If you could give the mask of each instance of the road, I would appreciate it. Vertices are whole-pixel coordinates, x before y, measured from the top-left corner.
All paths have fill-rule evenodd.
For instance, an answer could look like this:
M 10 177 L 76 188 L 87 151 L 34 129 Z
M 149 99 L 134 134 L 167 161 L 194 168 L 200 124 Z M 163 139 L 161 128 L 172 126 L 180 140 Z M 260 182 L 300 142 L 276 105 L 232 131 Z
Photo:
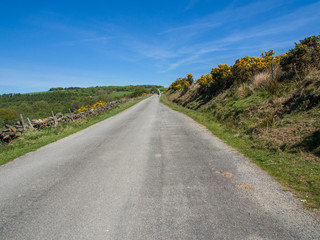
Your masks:
M 241 155 L 189 118 L 160 104 L 158 96 L 153 96 L 115 116 L 79 132 L 19 158 L 0 167 L 0 239 L 122 239 L 141 239 L 145 240 L 162 239 L 320 239 L 320 220 L 303 209 L 299 201 L 295 199 L 268 175 Z

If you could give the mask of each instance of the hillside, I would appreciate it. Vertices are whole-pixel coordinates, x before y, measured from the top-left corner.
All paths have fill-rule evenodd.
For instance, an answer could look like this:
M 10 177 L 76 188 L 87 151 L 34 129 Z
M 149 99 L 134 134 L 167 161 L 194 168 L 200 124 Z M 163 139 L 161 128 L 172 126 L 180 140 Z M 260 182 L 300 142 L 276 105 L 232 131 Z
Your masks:
M 300 41 L 286 54 L 275 56 L 273 51 L 267 51 L 259 57 L 246 57 L 236 60 L 233 66 L 222 64 L 212 69 L 211 73 L 204 75 L 194 82 L 191 73 L 185 78 L 179 78 L 170 86 L 164 99 L 169 105 L 173 103 L 190 110 L 179 110 L 188 112 L 193 116 L 198 112 L 197 120 L 208 126 L 212 123 L 217 123 L 224 129 L 220 136 L 278 179 L 282 184 L 295 192 L 303 201 L 316 208 L 320 207 L 320 54 L 320 36 L 312 36 Z
M 62 113 L 69 113 L 86 106 L 91 106 L 100 101 L 109 102 L 126 97 L 128 98 L 140 96 L 144 93 L 148 93 L 162 87 L 163 86 L 147 85 L 143 85 L 139 86 L 106 86 L 83 88 L 74 87 L 66 88 L 52 88 L 48 91 L 35 93 L 21 94 L 4 94 L 0 95 L 0 126 L 3 126 L 5 122 L 13 123 L 19 120 L 19 114 L 23 114 L 25 117 L 29 117 L 30 119 L 47 117 L 51 115 L 51 110 L 55 113 L 61 112 Z

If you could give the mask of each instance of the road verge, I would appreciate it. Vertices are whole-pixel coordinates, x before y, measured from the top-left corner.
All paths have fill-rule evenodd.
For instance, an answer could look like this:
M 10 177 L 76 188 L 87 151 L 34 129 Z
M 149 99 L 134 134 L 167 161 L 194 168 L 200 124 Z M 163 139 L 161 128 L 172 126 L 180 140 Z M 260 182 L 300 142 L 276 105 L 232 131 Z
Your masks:
M 284 190 L 289 190 L 304 203 L 307 208 L 312 209 L 319 215 L 320 203 L 320 190 L 317 186 L 319 185 L 319 179 L 320 167 L 318 162 L 306 161 L 303 154 L 295 153 L 294 155 L 287 152 L 270 152 L 267 148 L 257 147 L 257 143 L 247 135 L 242 134 L 225 125 L 214 120 L 212 113 L 208 112 L 192 110 L 172 102 L 168 98 L 164 93 L 161 98 L 161 102 L 176 111 L 178 111 L 190 117 L 199 123 L 204 126 L 216 136 L 223 140 L 226 143 L 236 149 L 246 157 L 250 159 L 264 170 L 266 171 L 284 186 Z M 305 184 L 306 181 L 309 184 Z

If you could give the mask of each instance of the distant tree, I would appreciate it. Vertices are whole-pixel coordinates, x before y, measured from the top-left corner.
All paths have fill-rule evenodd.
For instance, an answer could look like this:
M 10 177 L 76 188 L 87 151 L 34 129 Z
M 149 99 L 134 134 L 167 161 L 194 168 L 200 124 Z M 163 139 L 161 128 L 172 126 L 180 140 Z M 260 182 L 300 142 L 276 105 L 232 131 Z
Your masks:
M 151 92 L 156 93 L 157 92 L 157 88 L 156 87 L 152 87 L 150 90 Z
M 146 87 L 140 86 L 136 88 L 132 94 L 130 94 L 130 97 L 137 97 L 142 96 L 143 93 L 147 93 L 149 92 L 148 89 L 144 88 Z
M 56 87 L 58 88 L 50 88 L 49 91 L 58 91 L 65 90 L 61 87 Z

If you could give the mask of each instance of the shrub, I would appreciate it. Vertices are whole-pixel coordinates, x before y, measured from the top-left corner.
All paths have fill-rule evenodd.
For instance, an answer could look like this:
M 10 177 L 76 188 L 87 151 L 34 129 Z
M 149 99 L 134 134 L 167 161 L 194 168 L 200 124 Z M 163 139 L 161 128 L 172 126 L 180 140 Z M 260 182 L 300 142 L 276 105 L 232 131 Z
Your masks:
M 318 36 L 311 36 L 306 38 L 302 40 L 301 39 L 299 43 L 295 43 L 295 47 L 292 49 L 290 49 L 286 56 L 281 59 L 280 64 L 284 71 L 292 72 L 301 79 L 307 75 L 313 69 L 320 69 L 320 35 Z
M 269 68 L 273 65 L 276 65 L 280 63 L 281 59 L 286 58 L 286 54 L 280 55 L 273 57 L 274 52 L 275 51 L 271 50 L 269 51 L 265 51 L 265 53 L 261 53 L 261 57 L 251 57 L 247 56 L 243 58 L 239 59 L 236 60 L 232 68 L 232 73 L 235 78 L 235 80 L 239 83 L 247 82 L 253 79 L 253 76 L 264 71 Z
M 93 109 L 97 108 L 101 106 L 103 106 L 107 103 L 105 102 L 100 100 L 100 101 L 92 105 L 91 109 Z
M 221 64 L 216 67 L 217 68 L 212 68 L 211 74 L 202 75 L 196 82 L 199 84 L 202 90 L 208 92 L 213 93 L 218 92 L 227 88 L 231 86 L 233 81 L 231 69 L 231 67 L 226 64 Z
M 214 81 L 211 74 L 205 74 L 207 75 L 203 75 L 198 79 L 195 81 L 202 87 L 200 88 L 206 89 L 213 84 Z
M 82 112 L 87 111 L 87 108 L 82 106 L 83 107 L 81 107 L 78 109 L 74 111 L 74 113 L 78 113 Z
M 135 88 L 134 92 L 129 95 L 130 98 L 138 97 L 142 96 L 143 93 L 145 93 L 149 92 L 148 89 L 144 88 L 146 87 L 141 86 L 136 88 Z
M 232 71 L 231 72 L 232 67 L 226 64 L 219 64 L 218 67 L 212 69 L 211 72 L 212 78 L 216 81 L 214 81 L 216 86 L 222 90 L 223 90 L 230 87 L 231 86 L 233 82 L 233 78 Z
M 7 108 L 1 108 L 0 111 L 0 120 L 2 123 L 3 125 L 3 123 L 7 124 L 7 123 L 11 124 L 15 122 L 16 121 L 18 117 L 18 113 L 14 110 Z
M 194 83 L 193 75 L 192 74 L 188 74 L 186 78 L 179 78 L 175 81 L 169 86 L 168 90 L 172 90 L 175 91 L 182 89 L 186 90 L 188 87 Z

